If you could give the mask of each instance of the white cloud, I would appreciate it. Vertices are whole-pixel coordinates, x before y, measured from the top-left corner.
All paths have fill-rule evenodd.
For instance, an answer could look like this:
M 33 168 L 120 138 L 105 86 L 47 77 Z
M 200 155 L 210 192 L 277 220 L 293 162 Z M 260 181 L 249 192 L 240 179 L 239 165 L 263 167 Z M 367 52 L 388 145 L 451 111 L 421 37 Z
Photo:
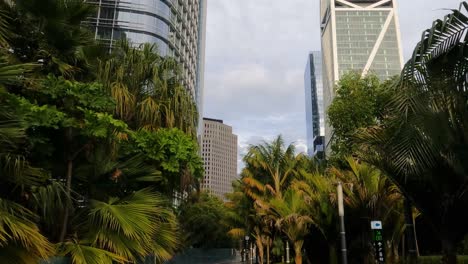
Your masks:
M 303 77 L 308 51 L 320 50 L 319 0 L 209 0 L 208 8 L 205 98 L 205 116 L 222 119 L 228 124 L 233 126 L 235 132 L 239 137 L 239 163 L 249 144 L 257 144 L 264 140 L 270 140 L 282 133 L 287 143 L 295 142 L 298 152 L 305 152 L 305 134 L 304 91 Z M 400 19 L 405 59 L 412 53 L 412 49 L 420 39 L 422 31 L 430 26 L 435 18 L 442 18 L 448 11 L 443 8 L 458 8 L 460 0 L 400 0 Z

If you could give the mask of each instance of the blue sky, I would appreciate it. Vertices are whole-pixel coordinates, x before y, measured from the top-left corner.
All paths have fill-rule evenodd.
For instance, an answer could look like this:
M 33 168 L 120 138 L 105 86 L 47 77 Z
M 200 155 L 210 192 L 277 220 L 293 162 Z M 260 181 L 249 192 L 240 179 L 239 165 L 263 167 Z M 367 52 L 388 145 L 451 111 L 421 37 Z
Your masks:
M 226 124 L 231 125 L 239 140 L 239 168 L 243 167 L 241 159 L 249 144 L 256 144 L 264 140 L 270 140 L 282 133 L 287 143 L 295 143 L 299 152 L 306 151 L 305 109 L 303 76 L 308 52 L 314 50 L 320 50 L 319 0 L 208 0 L 206 63 L 204 101 L 204 116 L 224 120 Z M 433 20 L 442 17 L 450 11 L 446 9 L 458 8 L 460 0 L 399 0 L 399 13 L 404 54 L 406 60 L 421 37 L 422 31 L 430 27 Z

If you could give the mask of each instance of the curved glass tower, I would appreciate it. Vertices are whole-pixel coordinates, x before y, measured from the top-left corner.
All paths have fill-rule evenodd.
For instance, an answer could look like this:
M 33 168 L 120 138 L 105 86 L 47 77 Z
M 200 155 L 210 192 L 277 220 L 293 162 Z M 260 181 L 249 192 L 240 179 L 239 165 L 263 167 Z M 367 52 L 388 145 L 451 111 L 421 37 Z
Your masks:
M 136 45 L 144 43 L 157 43 L 161 55 L 171 56 L 177 59 L 183 70 L 184 84 L 196 100 L 200 113 L 202 113 L 202 99 L 205 46 L 206 6 L 206 0 L 88 0 L 88 2 L 97 5 L 97 15 L 88 21 L 95 28 L 95 38 L 108 44 L 111 49 L 115 41 L 125 37 Z

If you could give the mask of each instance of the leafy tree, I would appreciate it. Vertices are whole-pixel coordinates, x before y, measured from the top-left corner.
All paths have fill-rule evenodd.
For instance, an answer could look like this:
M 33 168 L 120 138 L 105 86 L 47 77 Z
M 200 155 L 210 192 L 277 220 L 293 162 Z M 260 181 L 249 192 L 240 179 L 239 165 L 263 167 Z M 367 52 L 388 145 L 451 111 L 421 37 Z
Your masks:
M 331 144 L 332 155 L 331 160 L 338 162 L 355 153 L 357 149 L 356 143 L 353 142 L 353 137 L 358 129 L 378 124 L 382 118 L 383 113 L 387 99 L 391 91 L 390 87 L 393 80 L 382 83 L 376 75 L 370 74 L 363 77 L 357 72 L 350 72 L 342 77 L 335 88 L 336 94 L 334 99 L 327 112 L 330 124 L 333 128 L 333 132 Z
M 173 191 L 178 193 L 187 195 L 195 191 L 199 191 L 199 182 L 203 176 L 203 164 L 198 152 L 198 144 L 193 138 L 176 128 L 171 129 L 161 129 L 154 131 L 141 130 L 132 134 L 130 154 L 139 153 L 143 153 L 147 159 L 148 163 L 155 165 L 158 170 L 162 172 L 163 178 L 163 187 L 169 195 L 174 195 Z
M 216 248 L 231 247 L 232 245 L 231 241 L 227 234 L 228 230 L 228 226 L 226 225 L 227 211 L 223 203 L 220 199 L 205 192 L 202 192 L 196 202 L 183 204 L 180 208 L 180 213 L 179 217 L 185 238 L 187 244 L 197 248 Z

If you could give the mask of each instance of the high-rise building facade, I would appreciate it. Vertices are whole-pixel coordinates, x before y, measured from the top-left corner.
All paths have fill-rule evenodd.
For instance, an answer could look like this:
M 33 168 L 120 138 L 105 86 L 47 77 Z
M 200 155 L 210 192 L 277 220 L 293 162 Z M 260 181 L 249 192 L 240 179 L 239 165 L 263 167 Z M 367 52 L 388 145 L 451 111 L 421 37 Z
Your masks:
M 207 0 L 129 0 L 125 1 L 115 0 L 86 0 L 97 6 L 96 16 L 87 21 L 94 28 L 95 38 L 112 47 L 117 39 L 127 38 L 135 45 L 146 43 L 157 44 L 160 54 L 164 56 L 172 56 L 179 62 L 182 68 L 184 85 L 190 91 L 197 103 L 199 111 L 202 114 L 202 100 L 203 94 L 206 21 Z
M 200 136 L 201 152 L 202 158 L 204 162 L 205 176 L 202 183 L 202 189 L 207 191 L 214 195 L 215 195 L 222 199 L 225 199 L 225 194 L 232 192 L 232 183 L 237 177 L 237 136 L 232 133 L 232 127 L 224 124 L 222 120 L 203 118 L 203 132 Z
M 324 154 L 323 138 L 325 131 L 324 122 L 325 122 L 323 98 L 322 62 L 322 57 L 320 51 L 314 51 L 309 54 L 304 77 L 305 95 L 306 122 L 308 155 L 314 157 L 323 158 Z
M 321 25 L 324 80 L 324 105 L 327 110 L 334 97 L 334 86 L 342 75 L 350 71 L 359 71 L 364 75 L 372 71 L 383 80 L 400 73 L 404 64 L 402 50 L 398 14 L 397 0 L 321 0 Z M 328 145 L 332 135 L 332 128 L 325 122 L 325 141 Z

